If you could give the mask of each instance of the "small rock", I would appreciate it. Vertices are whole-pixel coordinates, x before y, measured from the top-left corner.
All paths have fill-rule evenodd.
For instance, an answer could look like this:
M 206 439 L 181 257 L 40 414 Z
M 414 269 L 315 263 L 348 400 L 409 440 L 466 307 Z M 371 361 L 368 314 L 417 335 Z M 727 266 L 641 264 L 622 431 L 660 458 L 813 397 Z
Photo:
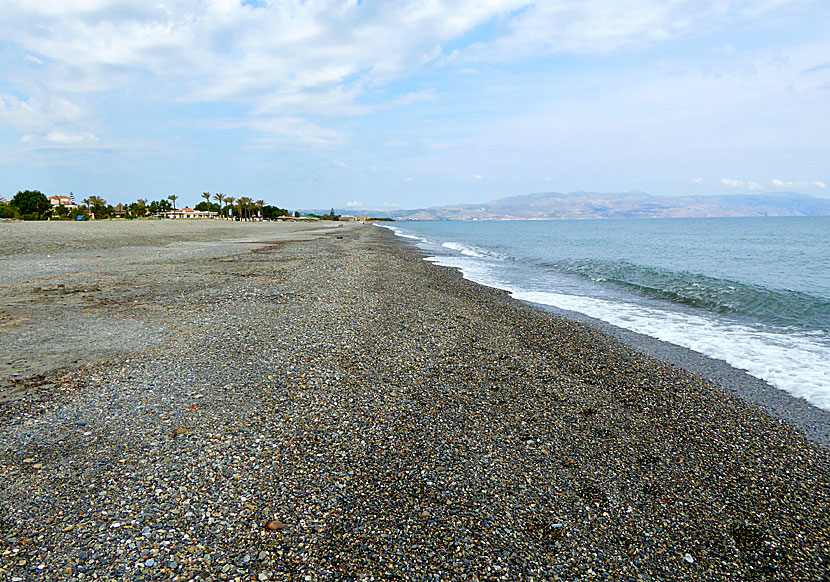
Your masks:
M 695 561 L 692 555 L 688 553 L 687 552 L 684 556 L 684 560 L 691 564 L 692 563 Z
M 279 520 L 273 520 L 269 522 L 268 522 L 266 527 L 270 530 L 274 531 L 278 531 L 283 529 L 285 527 L 284 523 Z

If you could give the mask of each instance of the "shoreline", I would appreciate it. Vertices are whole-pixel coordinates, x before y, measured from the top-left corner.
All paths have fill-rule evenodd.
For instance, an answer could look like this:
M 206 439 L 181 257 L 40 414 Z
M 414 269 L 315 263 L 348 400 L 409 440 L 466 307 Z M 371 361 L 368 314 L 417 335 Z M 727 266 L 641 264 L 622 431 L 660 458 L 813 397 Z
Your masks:
M 667 364 L 679 367 L 737 395 L 746 402 L 757 406 L 773 417 L 789 423 L 802 431 L 811 440 L 826 447 L 830 447 L 830 411 L 818 407 L 802 398 L 798 397 L 722 360 L 688 348 L 620 327 L 599 319 L 578 312 L 519 299 L 515 300 L 540 311 L 587 325 L 644 354 Z M 399 242 L 416 250 L 426 259 L 430 254 L 405 237 L 397 236 Z M 457 267 L 435 264 L 436 267 L 455 270 L 471 283 L 492 289 L 503 290 L 466 278 Z
M 679 367 L 735 394 L 748 403 L 755 405 L 773 417 L 789 423 L 804 433 L 807 438 L 826 447 L 830 447 L 830 411 L 822 409 L 771 384 L 721 360 L 684 347 L 616 326 L 580 313 L 532 303 L 535 308 L 591 326 L 630 347 L 667 364 Z
M 161 343 L 142 338 L 136 347 L 65 374 L 0 407 L 0 498 L 11 516 L 0 530 L 0 552 L 15 558 L 0 565 L 0 575 L 31 580 L 77 579 L 80 574 L 125 579 L 310 580 L 401 579 L 572 580 L 579 579 L 822 580 L 830 563 L 830 455 L 826 449 L 729 392 L 680 369 L 641 354 L 589 326 L 551 315 L 422 260 L 421 253 L 381 229 L 359 225 L 313 236 L 269 229 L 256 242 L 161 246 L 125 265 L 121 253 L 84 259 L 100 281 L 99 290 L 70 294 L 86 317 L 167 328 Z M 28 322 L 49 338 L 56 324 L 47 318 Z

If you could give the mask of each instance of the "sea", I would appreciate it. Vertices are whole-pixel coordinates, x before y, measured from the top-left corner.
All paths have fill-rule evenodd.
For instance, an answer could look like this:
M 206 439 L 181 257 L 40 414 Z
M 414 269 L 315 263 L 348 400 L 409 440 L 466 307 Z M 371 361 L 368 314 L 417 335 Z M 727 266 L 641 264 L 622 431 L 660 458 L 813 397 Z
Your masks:
M 542 306 L 577 313 L 721 360 L 820 408 L 830 411 L 830 216 L 798 217 L 517 221 L 469 221 L 399 222 L 386 227 L 425 251 L 430 262 L 457 269 L 469 280 L 509 292 L 514 298 Z

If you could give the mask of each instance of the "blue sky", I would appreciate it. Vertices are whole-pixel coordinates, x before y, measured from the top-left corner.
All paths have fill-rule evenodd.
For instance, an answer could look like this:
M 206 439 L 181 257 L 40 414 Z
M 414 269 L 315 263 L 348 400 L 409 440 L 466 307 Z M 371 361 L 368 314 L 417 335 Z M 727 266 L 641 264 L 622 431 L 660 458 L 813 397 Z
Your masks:
M 0 15 L 0 196 L 37 188 L 49 194 L 99 195 L 113 203 L 178 194 L 180 202 L 195 204 L 203 191 L 252 197 L 290 208 L 409 208 L 459 202 L 474 202 L 539 191 L 640 191 L 670 195 L 742 193 L 789 190 L 830 198 L 830 2 L 802 0 L 581 0 L 336 1 L 332 0 L 3 0 Z

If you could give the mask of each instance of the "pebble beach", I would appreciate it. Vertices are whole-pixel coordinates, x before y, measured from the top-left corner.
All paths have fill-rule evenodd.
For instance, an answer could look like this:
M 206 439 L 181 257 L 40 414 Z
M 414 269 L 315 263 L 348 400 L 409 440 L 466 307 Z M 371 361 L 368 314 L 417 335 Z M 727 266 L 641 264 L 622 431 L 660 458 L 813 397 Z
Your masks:
M 724 580 L 827 581 L 830 570 L 830 449 L 724 387 L 642 353 L 591 326 L 519 303 L 503 292 L 465 281 L 457 271 L 427 263 L 419 251 L 376 226 L 146 221 L 91 224 L 0 224 L 0 549 L 0 580 L 305 580 L 528 580 Z

